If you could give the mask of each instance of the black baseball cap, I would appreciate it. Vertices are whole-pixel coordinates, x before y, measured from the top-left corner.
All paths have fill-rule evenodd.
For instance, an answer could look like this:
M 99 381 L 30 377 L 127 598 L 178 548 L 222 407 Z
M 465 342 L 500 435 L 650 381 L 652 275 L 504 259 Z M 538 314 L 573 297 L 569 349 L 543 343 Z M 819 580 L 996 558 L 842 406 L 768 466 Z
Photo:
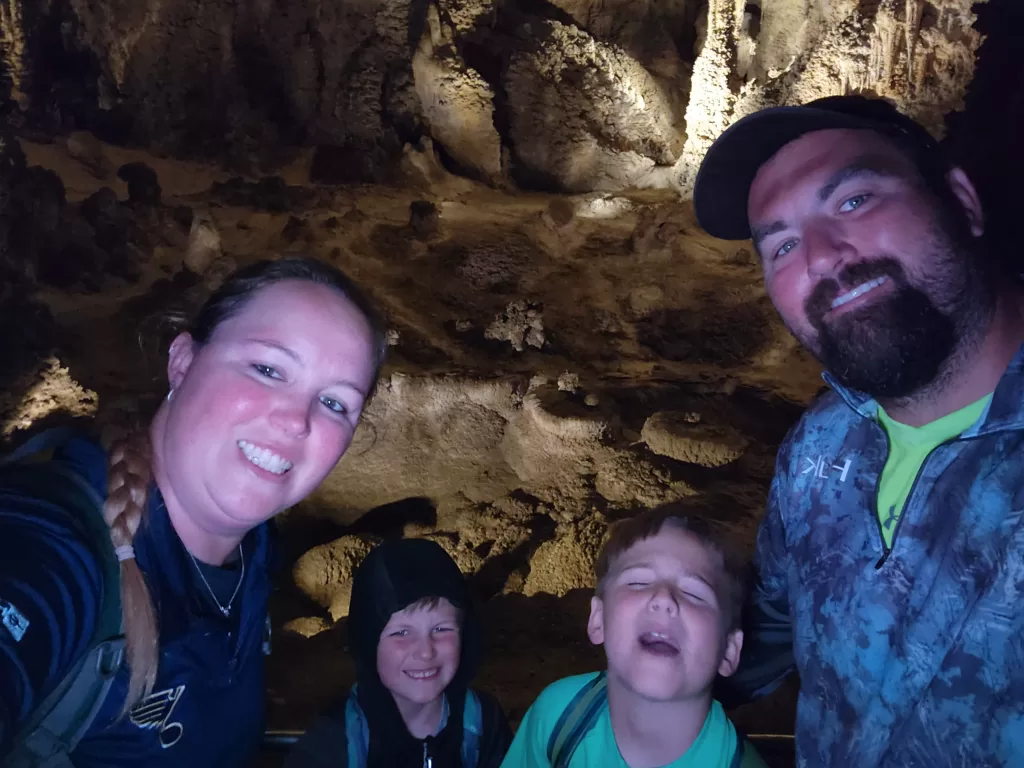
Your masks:
M 867 129 L 889 136 L 925 152 L 939 152 L 938 142 L 922 126 L 900 112 L 887 100 L 858 96 L 835 96 L 815 100 L 801 106 L 768 108 L 740 119 L 721 134 L 708 151 L 697 174 L 694 190 L 694 208 L 700 226 L 712 236 L 727 240 L 741 240 L 750 238 L 750 227 L 747 215 L 749 191 L 759 169 L 785 145 L 807 133 L 833 129 Z

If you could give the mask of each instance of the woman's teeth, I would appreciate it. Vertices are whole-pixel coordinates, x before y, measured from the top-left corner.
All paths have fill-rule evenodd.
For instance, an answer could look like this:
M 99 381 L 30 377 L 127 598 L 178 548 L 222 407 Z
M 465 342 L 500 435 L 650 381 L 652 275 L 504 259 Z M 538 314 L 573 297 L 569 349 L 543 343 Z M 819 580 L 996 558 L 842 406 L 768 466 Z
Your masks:
M 435 668 L 435 669 L 424 671 L 406 671 L 406 674 L 416 680 L 423 680 L 430 679 L 437 676 L 439 669 Z
M 292 463 L 267 449 L 258 447 L 246 440 L 239 440 L 238 445 L 248 460 L 258 467 L 274 474 L 280 475 L 285 473 L 292 467 Z
M 832 302 L 831 308 L 835 309 L 872 290 L 885 282 L 886 277 L 880 277 L 864 283 L 837 298 Z

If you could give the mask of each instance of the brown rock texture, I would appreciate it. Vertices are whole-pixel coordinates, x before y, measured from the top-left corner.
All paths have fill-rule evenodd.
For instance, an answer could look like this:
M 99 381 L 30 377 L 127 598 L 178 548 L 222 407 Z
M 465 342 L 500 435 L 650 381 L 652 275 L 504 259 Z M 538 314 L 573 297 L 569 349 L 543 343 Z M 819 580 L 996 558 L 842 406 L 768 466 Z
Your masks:
M 451 24 L 443 23 L 437 6 L 429 5 L 426 28 L 412 59 L 412 68 L 415 92 L 419 100 L 423 120 L 433 139 L 442 145 L 460 168 L 480 178 L 494 182 L 500 180 L 502 172 L 502 152 L 501 139 L 494 123 L 494 91 L 481 75 L 464 61 L 454 44 L 454 33 L 471 29 L 485 9 L 476 14 L 468 13 L 464 7 L 456 8 L 464 13 L 451 15 Z
M 657 412 L 647 419 L 641 433 L 641 438 L 654 453 L 681 461 L 709 468 L 723 466 L 740 458 L 749 441 L 739 432 L 718 426 L 710 426 L 699 423 L 699 416 L 695 414 L 674 412 Z
M 799 104 L 824 96 L 861 93 L 887 98 L 941 136 L 945 114 L 963 107 L 964 94 L 974 72 L 975 53 L 983 38 L 973 28 L 976 4 L 968 0 L 840 0 L 823 4 L 806 0 L 768 0 L 754 5 L 730 0 L 708 0 L 705 42 L 694 66 L 687 120 L 687 144 L 677 170 L 677 185 L 685 192 L 690 189 L 701 158 L 716 136 L 735 120 L 765 106 Z
M 455 171 L 487 182 L 575 192 L 666 186 L 687 194 L 696 168 L 710 142 L 733 121 L 764 105 L 800 103 L 826 94 L 871 93 L 890 98 L 940 133 L 946 113 L 961 107 L 980 41 L 972 0 L 765 0 L 761 2 L 665 0 L 559 0 L 550 4 L 486 0 L 314 2 L 237 3 L 215 0 L 197 5 L 189 0 L 73 0 L 59 4 L 11 0 L 0 15 L 0 42 L 18 118 L 46 131 L 90 130 L 105 138 L 163 149 L 180 155 L 215 157 L 242 171 L 278 166 L 311 145 L 330 158 L 317 177 L 332 183 L 390 179 L 405 144 L 427 133 Z M 102 176 L 106 167 L 82 156 Z
M 326 609 L 335 621 L 348 615 L 348 609 L 353 571 L 378 541 L 372 537 L 360 536 L 348 536 L 324 546 L 313 548 L 299 559 L 294 566 L 293 576 L 299 588 Z
M 677 160 L 684 141 L 669 103 L 655 78 L 636 60 L 617 47 L 602 43 L 577 27 L 554 21 L 528 24 L 521 31 L 522 48 L 514 53 L 504 79 L 510 115 L 510 135 L 518 160 L 532 172 L 544 177 L 555 187 L 571 191 L 614 190 L 637 184 L 657 166 L 670 166 Z

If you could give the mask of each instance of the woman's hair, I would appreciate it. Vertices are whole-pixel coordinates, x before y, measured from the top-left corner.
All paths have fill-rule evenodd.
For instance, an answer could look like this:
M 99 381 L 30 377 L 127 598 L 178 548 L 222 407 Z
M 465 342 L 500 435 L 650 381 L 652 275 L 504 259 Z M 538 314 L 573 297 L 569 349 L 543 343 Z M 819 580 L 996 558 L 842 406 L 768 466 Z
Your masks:
M 235 271 L 205 302 L 187 328 L 194 342 L 200 345 L 207 343 L 221 324 L 241 311 L 260 290 L 283 281 L 305 281 L 333 289 L 353 303 L 367 320 L 373 337 L 374 371 L 369 394 L 374 391 L 387 350 L 386 324 L 366 295 L 341 270 L 313 258 L 293 257 L 284 259 L 261 261 Z M 103 512 L 115 548 L 130 545 L 141 522 L 149 484 L 152 478 L 151 448 L 147 430 L 137 430 L 112 444 L 109 451 L 108 493 Z M 145 579 L 135 559 L 121 560 L 121 598 L 130 680 L 123 712 L 127 712 L 142 698 L 150 693 L 154 684 L 159 656 L 156 615 Z

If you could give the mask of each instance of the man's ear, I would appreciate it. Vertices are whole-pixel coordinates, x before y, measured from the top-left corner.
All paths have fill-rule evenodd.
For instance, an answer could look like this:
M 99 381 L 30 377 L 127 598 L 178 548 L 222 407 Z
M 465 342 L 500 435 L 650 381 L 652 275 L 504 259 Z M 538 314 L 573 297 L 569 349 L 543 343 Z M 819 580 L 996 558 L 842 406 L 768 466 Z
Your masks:
M 723 657 L 718 669 L 718 674 L 724 677 L 729 677 L 734 673 L 739 663 L 743 644 L 743 631 L 738 629 L 730 631 L 726 638 L 724 653 Z
M 168 366 L 167 370 L 169 385 L 172 390 L 179 388 L 194 358 L 195 350 L 195 343 L 190 334 L 182 331 L 171 343 L 168 354 Z
M 603 602 L 601 598 L 595 595 L 591 601 L 591 610 L 587 628 L 588 636 L 591 642 L 596 645 L 601 645 L 604 641 L 603 610 Z
M 960 203 L 969 221 L 971 233 L 976 237 L 980 237 L 984 232 L 984 217 L 979 195 L 966 173 L 960 167 L 954 167 L 947 175 L 947 182 Z

